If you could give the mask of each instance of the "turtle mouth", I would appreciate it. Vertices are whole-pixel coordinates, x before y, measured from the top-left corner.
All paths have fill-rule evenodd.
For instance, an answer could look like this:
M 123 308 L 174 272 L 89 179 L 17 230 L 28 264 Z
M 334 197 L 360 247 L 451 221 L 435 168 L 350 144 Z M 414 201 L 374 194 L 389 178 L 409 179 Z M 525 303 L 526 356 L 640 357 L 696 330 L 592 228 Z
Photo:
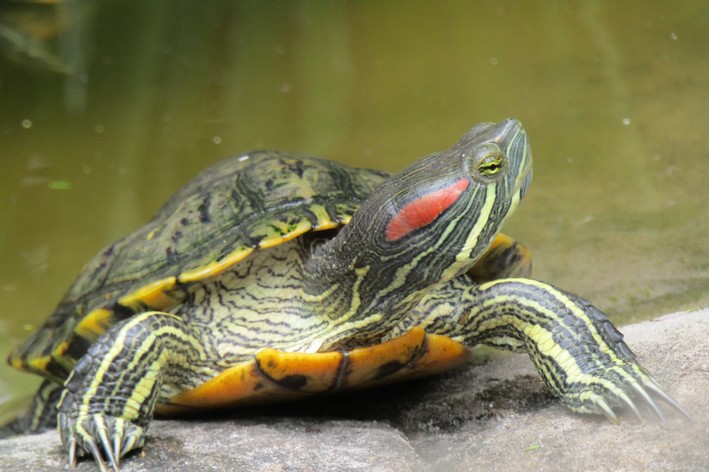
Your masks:
M 532 170 L 532 156 L 525 130 L 520 122 L 515 119 L 506 119 L 496 125 L 497 131 L 494 142 L 498 144 L 505 142 L 508 144 L 504 150 L 508 156 L 516 156 L 518 163 L 513 166 L 520 168 L 514 181 L 514 185 L 509 194 L 510 198 L 517 202 L 525 196 L 531 182 Z
M 512 194 L 514 199 L 518 201 L 522 200 L 525 196 L 531 183 L 532 177 L 533 157 L 526 134 L 519 122 L 517 122 L 518 129 L 515 131 L 522 135 L 517 137 L 520 141 L 518 151 L 521 155 L 520 170 L 516 178 Z
M 519 177 L 516 179 L 515 186 L 512 193 L 513 195 L 517 195 L 517 200 L 522 200 L 526 195 L 532 180 L 532 166 L 531 155 L 530 158 L 527 162 Z

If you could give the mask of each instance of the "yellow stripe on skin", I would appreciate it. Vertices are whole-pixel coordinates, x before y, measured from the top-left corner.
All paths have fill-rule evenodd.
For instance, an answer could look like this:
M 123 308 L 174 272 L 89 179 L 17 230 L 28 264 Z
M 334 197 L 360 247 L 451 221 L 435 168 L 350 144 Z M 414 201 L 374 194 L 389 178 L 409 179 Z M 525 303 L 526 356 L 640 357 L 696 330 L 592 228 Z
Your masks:
M 167 363 L 168 358 L 172 358 L 170 363 L 176 363 L 174 358 L 180 354 L 166 347 L 158 358 L 151 363 L 149 368 L 141 367 L 144 372 L 138 383 L 131 392 L 130 398 L 125 405 L 121 416 L 122 418 L 133 419 L 138 417 L 141 405 L 149 395 L 157 378 L 163 368 Z M 190 335 L 188 335 L 183 331 L 170 326 L 166 326 L 158 329 L 142 343 L 133 355 L 133 360 L 125 370 L 133 372 L 140 367 L 140 357 L 154 347 L 154 341 L 157 337 L 168 334 L 188 344 L 194 349 L 201 352 L 203 346 Z M 195 370 L 194 366 L 189 364 L 189 360 L 182 354 L 179 364 L 182 364 L 181 368 Z M 169 316 L 166 314 L 159 314 L 162 316 Z
M 353 285 L 352 292 L 353 295 L 350 300 L 350 308 L 343 316 L 338 318 L 338 322 L 349 320 L 350 317 L 356 315 L 361 305 L 360 288 L 361 284 L 370 270 L 369 266 L 359 268 L 355 268 L 354 272 L 357 278 Z
M 132 389 L 124 407 L 121 417 L 130 420 L 138 417 L 141 402 L 147 398 L 145 391 L 150 392 L 150 384 L 156 380 L 158 374 L 166 362 L 166 356 L 172 356 L 177 355 L 168 348 L 162 352 L 159 358 L 152 361 L 149 368 L 139 363 L 146 361 L 141 356 L 153 348 L 156 340 L 165 334 L 169 334 L 201 352 L 202 347 L 197 340 L 183 331 L 170 326 L 162 326 L 150 333 L 130 355 L 131 361 L 123 370 L 127 373 L 142 372 L 141 379 Z M 146 312 L 130 319 L 120 329 L 112 341 L 110 350 L 102 357 L 98 368 L 81 398 L 79 410 L 88 414 L 91 400 L 104 380 L 105 373 L 108 372 L 118 357 L 125 354 L 125 347 L 130 345 L 126 338 L 131 329 L 144 322 L 148 317 L 155 316 L 172 317 L 181 322 L 180 318 L 172 314 L 153 312 Z
M 163 353 L 158 360 L 153 361 L 148 369 L 145 369 L 145 375 L 141 376 L 138 382 L 134 387 L 130 396 L 127 400 L 122 410 L 121 417 L 125 419 L 131 419 L 138 418 L 140 414 L 140 409 L 142 404 L 148 397 L 160 373 L 161 368 L 165 365 L 166 361 L 167 353 Z
M 530 339 L 534 341 L 541 355 L 552 359 L 565 374 L 567 384 L 601 385 L 618 396 L 625 395 L 624 391 L 613 382 L 596 375 L 584 373 L 571 353 L 562 347 L 553 340 L 553 333 L 545 329 L 540 325 L 527 323 L 520 319 L 518 315 L 492 317 L 480 325 L 479 331 L 483 332 L 499 326 L 512 325 Z M 533 286 L 553 295 L 554 299 L 575 315 L 576 320 L 582 320 L 592 337 L 599 351 L 608 356 L 610 364 L 624 363 L 603 339 L 592 322 L 583 310 L 565 295 L 547 284 L 529 279 L 506 279 L 499 281 L 495 281 L 479 286 L 483 290 L 497 284 L 513 281 L 517 283 Z M 576 333 L 578 328 L 569 326 L 563 322 L 564 318 L 534 300 L 515 296 L 506 296 L 502 295 L 486 301 L 480 308 L 490 311 L 507 304 L 515 306 L 522 312 L 526 311 L 543 313 L 545 318 L 563 327 L 570 333 Z M 552 377 L 548 371 L 545 364 L 541 361 L 536 363 L 553 386 Z M 589 397 L 592 393 L 584 392 L 577 397 L 583 399 Z M 618 374 L 622 376 L 627 376 L 625 372 L 619 369 Z
M 459 274 L 460 270 L 470 264 L 470 258 L 472 253 L 478 244 L 479 237 L 489 220 L 490 214 L 497 199 L 497 184 L 491 184 L 486 187 L 485 197 L 485 201 L 481 209 L 480 213 L 474 226 L 471 230 L 464 244 L 456 257 L 456 262 L 443 273 L 444 280 L 449 280 Z
M 440 232 L 436 244 L 430 246 L 417 255 L 407 264 L 397 269 L 395 276 L 391 283 L 376 294 L 380 299 L 384 299 L 390 294 L 404 285 L 410 273 L 414 270 L 418 269 L 420 260 L 432 253 L 438 251 L 439 248 L 457 226 L 459 222 L 455 220 L 449 223 L 444 230 Z M 415 292 L 408 297 L 401 301 L 398 305 L 406 307 L 413 300 L 418 300 L 421 293 Z M 443 273 L 443 280 L 447 280 L 458 274 L 458 269 L 453 270 L 450 268 Z M 470 198 L 467 204 L 468 210 L 473 204 L 473 198 Z M 455 274 L 450 276 L 449 272 Z
M 357 278 L 353 285 L 349 308 L 340 316 L 336 319 L 330 321 L 325 329 L 314 332 L 304 340 L 303 350 L 307 352 L 314 352 L 321 351 L 328 348 L 345 337 L 349 333 L 355 333 L 361 328 L 371 325 L 380 321 L 382 316 L 379 312 L 364 318 L 357 320 L 353 320 L 358 314 L 359 309 L 361 305 L 360 287 L 371 267 L 367 266 L 360 268 L 352 268 Z M 317 300 L 322 297 L 310 297 L 309 300 Z
M 512 325 L 522 332 L 530 339 L 534 340 L 540 355 L 553 359 L 566 376 L 566 384 L 577 383 L 588 385 L 600 384 L 619 395 L 623 393 L 614 383 L 598 377 L 584 373 L 572 355 L 553 340 L 553 334 L 539 325 L 525 323 L 514 315 L 493 318 L 480 325 L 482 331 L 493 329 L 499 326 Z M 547 371 L 545 364 L 541 361 L 538 365 L 548 379 L 552 377 L 551 373 Z M 498 301 L 494 304 L 504 303 L 504 299 Z M 614 355 L 613 360 L 618 359 Z
M 574 314 L 576 319 L 583 320 L 586 327 L 592 335 L 595 342 L 604 354 L 606 354 L 614 360 L 617 359 L 617 355 L 606 343 L 586 314 L 576 303 L 551 285 L 531 279 L 516 279 L 512 278 L 489 282 L 480 286 L 482 290 L 503 282 L 514 282 L 535 287 L 551 295 L 567 309 Z M 546 314 L 550 317 L 548 318 L 557 320 L 559 324 L 565 327 L 572 333 L 578 330 L 563 323 L 563 318 L 559 317 L 557 313 L 552 311 L 529 299 L 525 299 L 526 304 Z M 515 297 L 515 301 L 519 302 L 519 297 Z

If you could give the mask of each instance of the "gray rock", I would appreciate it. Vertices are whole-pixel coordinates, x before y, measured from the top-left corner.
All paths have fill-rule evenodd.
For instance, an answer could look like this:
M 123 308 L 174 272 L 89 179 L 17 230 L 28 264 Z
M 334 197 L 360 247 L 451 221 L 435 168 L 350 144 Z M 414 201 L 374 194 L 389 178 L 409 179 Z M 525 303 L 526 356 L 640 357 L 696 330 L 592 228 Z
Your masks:
M 121 462 L 124 472 L 156 470 L 199 471 L 225 470 L 266 471 L 371 471 L 562 470 L 631 471 L 638 470 L 709 471 L 709 409 L 705 400 L 709 385 L 709 309 L 675 314 L 623 328 L 628 343 L 638 355 L 642 363 L 691 415 L 691 422 L 666 408 L 667 424 L 662 424 L 645 411 L 648 421 L 641 422 L 626 414 L 621 425 L 570 413 L 551 398 L 525 356 L 508 356 L 430 379 L 368 391 L 320 398 L 304 403 L 267 407 L 258 410 L 205 419 L 159 420 L 152 422 L 146 448 Z M 66 460 L 55 431 L 43 434 L 0 441 L 0 470 L 46 471 L 66 469 Z M 77 470 L 96 470 L 90 461 L 81 461 Z

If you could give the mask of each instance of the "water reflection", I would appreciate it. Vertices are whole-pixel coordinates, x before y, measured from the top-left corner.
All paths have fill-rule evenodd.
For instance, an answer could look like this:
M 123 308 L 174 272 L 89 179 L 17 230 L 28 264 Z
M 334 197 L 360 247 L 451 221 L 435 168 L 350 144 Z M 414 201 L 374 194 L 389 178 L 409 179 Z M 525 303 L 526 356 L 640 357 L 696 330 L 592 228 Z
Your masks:
M 88 0 L 72 0 L 68 1 L 39 2 L 27 1 L 10 1 L 0 4 L 0 55 L 6 60 L 13 62 L 21 68 L 33 68 L 41 72 L 59 74 L 64 76 L 63 100 L 66 111 L 76 113 L 84 111 L 86 96 L 86 61 L 87 44 L 90 39 L 90 29 L 92 12 L 96 11 L 97 4 Z

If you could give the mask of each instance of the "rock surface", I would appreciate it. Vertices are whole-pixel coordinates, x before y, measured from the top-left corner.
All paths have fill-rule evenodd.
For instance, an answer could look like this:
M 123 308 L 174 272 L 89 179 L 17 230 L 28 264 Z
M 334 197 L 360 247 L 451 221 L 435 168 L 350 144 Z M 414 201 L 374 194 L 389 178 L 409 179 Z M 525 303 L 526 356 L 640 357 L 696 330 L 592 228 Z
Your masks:
M 709 309 L 675 314 L 623 328 L 627 341 L 644 365 L 693 418 L 691 422 L 666 408 L 667 424 L 663 425 L 643 409 L 649 421 L 642 423 L 626 413 L 620 426 L 568 412 L 548 395 L 525 355 L 509 356 L 430 379 L 368 391 L 315 399 L 309 402 L 265 408 L 207 419 L 153 421 L 145 449 L 123 460 L 123 472 L 160 470 L 195 471 L 241 470 L 248 471 L 358 471 L 577 470 L 614 471 L 656 470 L 671 471 L 709 471 L 709 407 L 705 398 L 709 389 Z M 0 441 L 0 470 L 51 471 L 68 468 L 56 431 L 43 434 Z M 90 461 L 79 462 L 79 471 L 97 470 Z

